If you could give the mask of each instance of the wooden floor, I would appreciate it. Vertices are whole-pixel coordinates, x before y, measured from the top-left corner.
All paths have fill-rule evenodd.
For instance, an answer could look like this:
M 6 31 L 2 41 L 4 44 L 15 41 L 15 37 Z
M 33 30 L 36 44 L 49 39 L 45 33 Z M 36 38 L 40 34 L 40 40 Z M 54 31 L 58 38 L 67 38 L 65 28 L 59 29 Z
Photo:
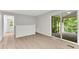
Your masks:
M 5 49 L 73 49 L 71 48 L 75 49 L 73 48 L 79 48 L 79 46 L 65 41 L 58 39 L 60 38 L 53 37 L 49 37 L 39 34 L 28 36 L 23 37 L 14 39 L 14 34 L 12 33 L 7 33 L 4 39 L 4 41 L 3 39 L 1 43 L 0 41 L 0 48 Z

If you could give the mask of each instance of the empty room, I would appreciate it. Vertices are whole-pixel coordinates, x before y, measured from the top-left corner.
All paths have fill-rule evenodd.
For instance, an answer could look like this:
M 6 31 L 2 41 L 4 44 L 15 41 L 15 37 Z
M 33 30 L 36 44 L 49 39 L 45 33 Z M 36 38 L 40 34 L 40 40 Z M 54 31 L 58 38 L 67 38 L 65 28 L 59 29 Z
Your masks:
M 0 10 L 0 48 L 3 49 L 78 49 L 79 47 L 79 11 L 77 10 Z

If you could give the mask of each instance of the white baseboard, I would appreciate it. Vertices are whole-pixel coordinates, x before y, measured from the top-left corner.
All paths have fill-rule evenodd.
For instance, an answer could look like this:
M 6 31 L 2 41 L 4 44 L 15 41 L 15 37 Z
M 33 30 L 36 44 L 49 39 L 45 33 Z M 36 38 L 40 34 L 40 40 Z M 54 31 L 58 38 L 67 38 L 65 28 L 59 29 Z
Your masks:
M 32 34 L 28 35 L 19 35 L 15 37 L 17 38 L 23 37 L 27 36 L 34 35 L 36 34 Z

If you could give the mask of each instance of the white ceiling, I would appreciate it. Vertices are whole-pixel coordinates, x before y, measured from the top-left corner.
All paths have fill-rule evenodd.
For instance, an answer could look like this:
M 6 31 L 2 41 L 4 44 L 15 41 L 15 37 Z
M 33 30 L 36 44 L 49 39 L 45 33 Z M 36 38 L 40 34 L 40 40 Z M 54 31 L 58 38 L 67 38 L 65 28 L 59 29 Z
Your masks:
M 76 16 L 77 15 L 77 11 L 75 10 L 71 10 L 63 12 L 62 16 L 63 15 L 64 16 Z M 69 12 L 70 12 L 70 14 L 66 13 Z
M 2 10 L 5 12 L 9 12 L 13 13 L 26 15 L 35 16 L 42 15 L 42 14 L 50 12 L 52 10 Z

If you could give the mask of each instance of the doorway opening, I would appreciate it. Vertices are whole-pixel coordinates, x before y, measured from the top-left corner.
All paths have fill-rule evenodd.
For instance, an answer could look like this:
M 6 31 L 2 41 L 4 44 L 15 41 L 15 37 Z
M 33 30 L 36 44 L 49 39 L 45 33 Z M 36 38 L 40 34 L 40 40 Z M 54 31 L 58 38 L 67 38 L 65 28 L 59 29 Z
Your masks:
M 14 16 L 6 15 L 4 15 L 3 18 L 3 35 L 4 39 L 8 39 L 13 40 L 14 38 Z

